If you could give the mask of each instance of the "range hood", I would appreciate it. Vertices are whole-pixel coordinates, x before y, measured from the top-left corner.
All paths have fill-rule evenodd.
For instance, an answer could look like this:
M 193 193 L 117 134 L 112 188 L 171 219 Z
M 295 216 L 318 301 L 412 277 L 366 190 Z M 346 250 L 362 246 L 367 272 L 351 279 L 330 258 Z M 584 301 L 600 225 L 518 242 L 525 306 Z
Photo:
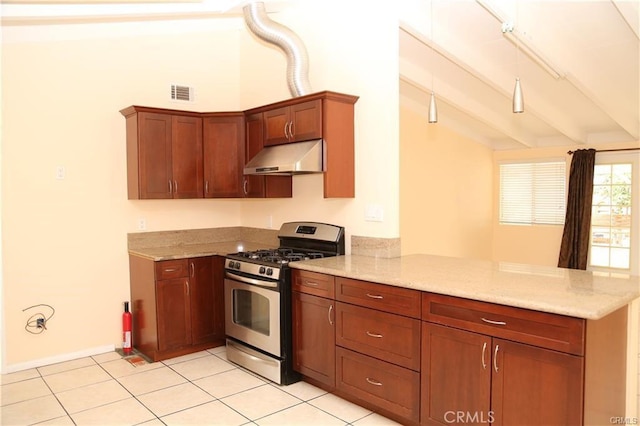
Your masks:
M 244 175 L 263 175 L 267 174 L 280 175 L 289 175 L 311 173 L 320 173 L 324 171 L 323 164 L 323 139 L 284 144 L 265 147 L 254 157 L 247 164 L 244 169 Z

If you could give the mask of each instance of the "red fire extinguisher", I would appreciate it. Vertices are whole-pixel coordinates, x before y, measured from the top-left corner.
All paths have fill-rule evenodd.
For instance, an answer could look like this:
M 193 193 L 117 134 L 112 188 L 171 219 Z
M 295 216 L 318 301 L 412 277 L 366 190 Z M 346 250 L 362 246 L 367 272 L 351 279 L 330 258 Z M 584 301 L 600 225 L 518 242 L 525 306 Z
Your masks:
M 124 312 L 122 317 L 123 331 L 123 343 L 122 347 L 124 355 L 130 355 L 132 350 L 132 315 L 129 310 L 129 302 L 125 301 L 124 304 Z

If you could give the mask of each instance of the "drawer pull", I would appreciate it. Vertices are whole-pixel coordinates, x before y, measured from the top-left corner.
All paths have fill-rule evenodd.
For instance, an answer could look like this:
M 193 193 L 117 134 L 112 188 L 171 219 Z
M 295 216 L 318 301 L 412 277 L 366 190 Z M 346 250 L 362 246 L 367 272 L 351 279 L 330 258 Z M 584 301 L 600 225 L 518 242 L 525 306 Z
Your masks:
M 369 384 L 377 386 L 382 386 L 382 383 L 373 379 L 371 379 L 367 377 L 366 380 Z
M 177 271 L 177 268 L 167 268 L 162 271 L 166 272 L 173 272 Z
M 308 281 L 304 281 L 304 285 L 312 286 L 316 287 L 320 285 L 319 284 L 315 282 Z
M 365 295 L 370 298 L 377 299 L 383 299 L 383 296 L 379 295 L 375 295 L 368 293 Z
M 368 331 L 365 333 L 370 337 L 378 338 L 382 338 L 383 336 L 384 335 L 372 333 Z
M 482 354 L 482 363 L 483 369 L 487 370 L 486 369 L 487 366 L 485 360 L 485 355 L 487 344 L 487 342 L 485 342 L 483 343 Z
M 494 367 L 495 372 L 498 372 L 497 357 L 499 349 L 499 345 L 496 345 L 494 353 L 494 357 L 493 361 Z
M 502 321 L 496 321 L 487 319 L 483 317 L 481 319 L 483 322 L 495 325 L 501 325 L 503 326 L 507 324 L 506 322 Z

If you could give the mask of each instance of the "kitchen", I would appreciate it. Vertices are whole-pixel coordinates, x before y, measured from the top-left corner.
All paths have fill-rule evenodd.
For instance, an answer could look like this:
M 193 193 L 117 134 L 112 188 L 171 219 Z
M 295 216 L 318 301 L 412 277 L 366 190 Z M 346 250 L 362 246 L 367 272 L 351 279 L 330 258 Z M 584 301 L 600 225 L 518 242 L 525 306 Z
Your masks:
M 59 362 L 62 355 L 82 355 L 111 346 L 120 340 L 120 303 L 128 298 L 127 232 L 241 226 L 277 229 L 283 221 L 305 219 L 345 225 L 349 248 L 352 236 L 368 236 L 403 244 L 402 253 L 418 252 L 412 236 L 419 235 L 421 252 L 529 263 L 554 264 L 559 237 L 557 229 L 536 230 L 536 244 L 525 248 L 512 242 L 531 239 L 530 229 L 502 231 L 494 222 L 493 163 L 503 157 L 563 156 L 568 146 L 499 153 L 445 128 L 422 126 L 401 100 L 398 85 L 398 23 L 385 9 L 367 9 L 367 19 L 354 19 L 364 6 L 357 2 L 327 8 L 327 2 L 307 2 L 283 9 L 274 18 L 294 29 L 304 39 L 312 59 L 310 78 L 316 90 L 328 89 L 360 96 L 356 109 L 356 199 L 322 199 L 322 178 L 316 175 L 295 177 L 292 200 L 209 200 L 127 201 L 126 193 L 125 128 L 119 110 L 133 104 L 207 111 L 240 110 L 290 97 L 284 77 L 286 64 L 280 51 L 255 41 L 239 19 L 204 19 L 169 22 L 150 19 L 143 22 L 88 23 L 69 25 L 3 25 L 3 144 L 2 148 L 3 334 L 2 367 L 24 368 L 37 361 Z M 426 160 L 420 167 L 434 173 L 445 157 L 457 160 L 444 172 L 453 186 L 431 189 L 425 184 L 433 175 L 416 183 L 403 174 L 416 169 L 402 167 L 404 160 L 421 157 Z M 24 332 L 25 308 L 37 303 L 49 303 L 57 309 L 47 332 L 36 337 Z M 168 101 L 168 84 L 185 84 L 196 88 L 196 101 L 187 105 Z M 402 154 L 405 131 L 414 132 L 429 138 L 431 145 L 414 148 L 419 155 Z M 419 191 L 422 203 L 434 198 L 446 204 L 446 209 L 414 208 L 403 195 Z M 383 222 L 364 221 L 364 213 L 369 205 L 381 206 L 384 216 Z M 401 216 L 409 211 L 421 211 L 419 232 Z M 612 147 L 639 146 L 637 140 Z M 317 22 L 331 22 L 331 32 Z

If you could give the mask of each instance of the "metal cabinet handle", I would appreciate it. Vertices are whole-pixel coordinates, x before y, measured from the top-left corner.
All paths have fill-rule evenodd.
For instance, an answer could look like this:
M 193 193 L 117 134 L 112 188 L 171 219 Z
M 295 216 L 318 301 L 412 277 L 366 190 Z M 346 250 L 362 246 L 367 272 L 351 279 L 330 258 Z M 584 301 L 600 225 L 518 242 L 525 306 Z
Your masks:
M 243 191 L 246 196 L 248 193 L 248 188 L 247 190 L 248 184 L 248 180 L 245 178 L 243 182 Z
M 294 137 L 294 123 L 292 120 L 290 123 L 289 130 L 290 138 L 293 139 Z
M 482 358 L 481 358 L 483 369 L 487 370 L 486 369 L 487 366 L 485 360 L 485 355 L 487 344 L 487 342 L 485 342 L 483 343 L 482 354 Z
M 487 319 L 483 317 L 481 319 L 483 322 L 495 325 L 502 325 L 502 326 L 507 324 L 506 322 L 502 321 L 496 321 Z
M 178 191 L 178 185 L 177 180 L 174 180 L 174 191 L 177 195 Z
M 383 336 L 384 335 L 368 332 L 370 331 L 366 331 L 366 334 L 370 337 L 378 338 L 382 338 Z
M 372 379 L 368 377 L 367 376 L 366 380 L 369 384 L 377 386 L 381 386 L 384 385 L 380 382 L 376 380 Z
M 167 272 L 173 272 L 177 271 L 177 268 L 166 268 L 162 271 Z
M 287 129 L 289 122 L 285 122 L 284 127 L 284 135 L 286 139 L 289 139 L 288 132 L 287 134 Z
M 331 314 L 333 310 L 333 305 L 331 304 L 328 311 L 328 320 L 331 326 L 332 325 L 334 324 L 332 319 L 332 315 Z
M 190 291 L 189 282 L 188 280 L 185 280 L 186 294 L 188 296 L 190 295 Z
M 169 189 L 169 193 L 171 194 L 173 193 L 173 189 L 172 182 L 171 180 L 168 181 Z
M 499 349 L 499 345 L 496 344 L 496 348 L 495 346 L 493 361 L 494 367 L 495 372 L 498 372 L 497 357 L 497 356 Z
M 319 284 L 315 282 L 309 281 L 304 281 L 304 285 L 312 286 L 316 287 L 320 285 Z
M 383 299 L 383 296 L 379 295 L 374 295 L 367 293 L 366 296 L 370 297 L 368 298 L 379 299 Z
M 191 277 L 194 277 L 195 272 L 194 263 L 192 262 L 190 263 L 191 273 Z
M 207 181 L 205 181 L 205 194 L 208 194 L 209 192 L 209 182 Z

